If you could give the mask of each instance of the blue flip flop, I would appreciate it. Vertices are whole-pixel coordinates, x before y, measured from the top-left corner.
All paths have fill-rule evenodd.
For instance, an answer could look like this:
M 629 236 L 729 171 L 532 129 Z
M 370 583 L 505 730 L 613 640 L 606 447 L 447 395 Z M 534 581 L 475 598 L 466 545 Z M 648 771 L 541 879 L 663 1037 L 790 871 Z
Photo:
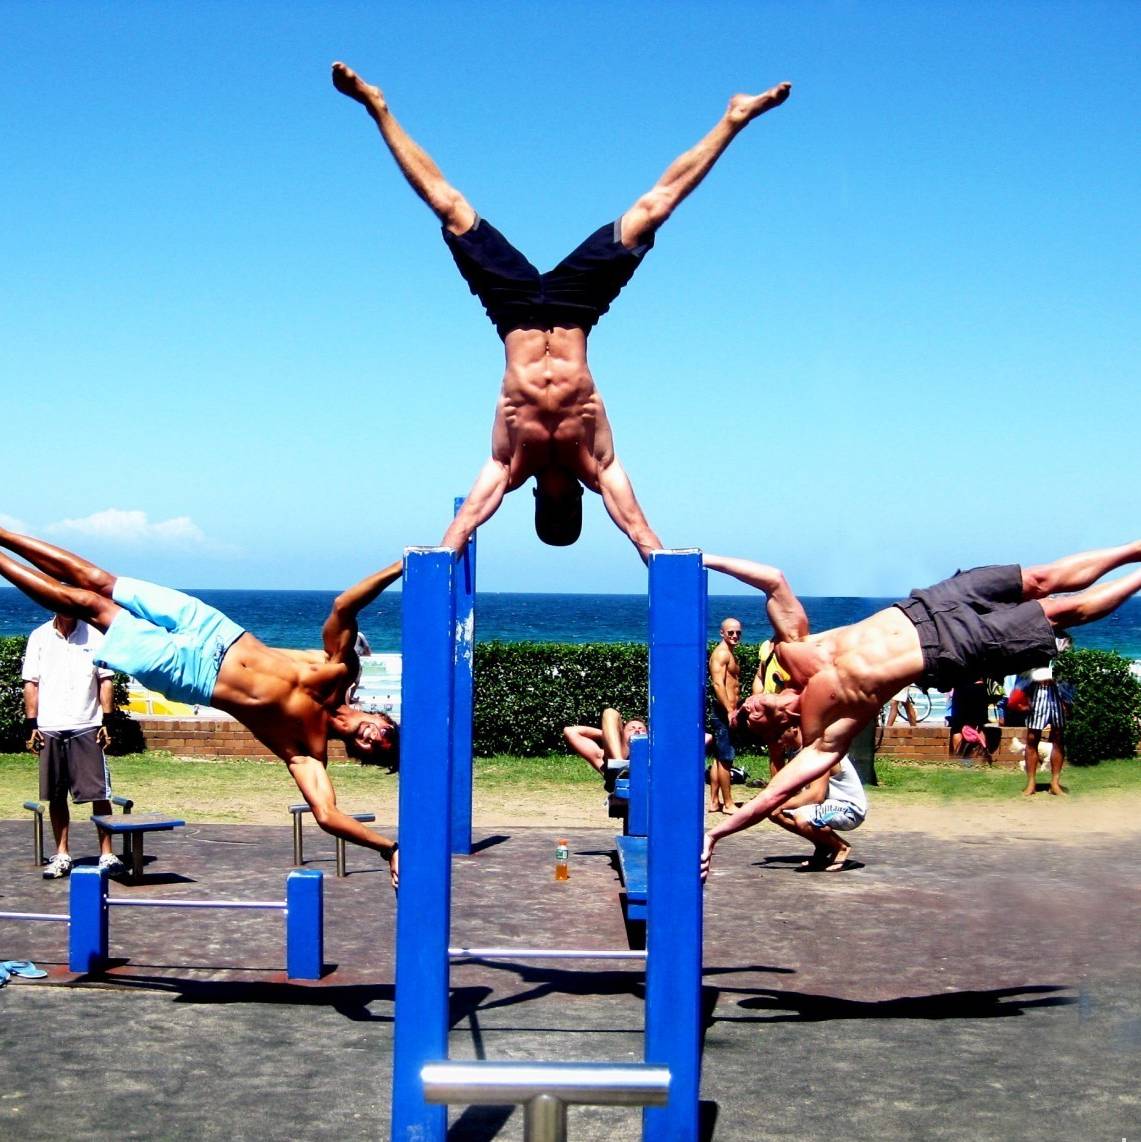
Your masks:
M 14 961 L 0 961 L 0 986 L 4 985 L 11 976 L 30 979 L 46 977 L 47 972 L 36 967 L 32 961 Z

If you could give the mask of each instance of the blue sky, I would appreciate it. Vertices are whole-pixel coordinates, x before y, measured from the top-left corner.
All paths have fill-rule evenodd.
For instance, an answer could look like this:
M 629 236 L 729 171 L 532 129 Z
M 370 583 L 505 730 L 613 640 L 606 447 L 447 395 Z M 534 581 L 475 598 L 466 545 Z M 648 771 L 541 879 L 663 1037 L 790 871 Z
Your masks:
M 394 112 L 474 204 L 544 269 L 625 207 L 717 119 L 729 95 L 792 80 L 791 101 L 750 127 L 661 232 L 655 249 L 591 337 L 591 364 L 641 503 L 665 542 L 774 561 L 803 594 L 894 594 L 976 562 L 1035 561 L 1135 537 L 1139 519 L 1138 227 L 1141 6 L 1134 3 L 320 3 L 4 3 L 0 79 L 5 121 L 0 354 L 9 498 L 0 516 L 91 555 L 114 570 L 186 586 L 337 588 L 396 556 L 405 545 L 435 543 L 486 455 L 503 354 L 494 331 L 456 273 L 431 215 L 403 183 L 364 112 L 332 90 L 327 67 L 339 57 L 385 89 Z M 534 538 L 525 488 L 480 533 L 481 590 L 641 591 L 642 564 L 590 496 L 578 545 L 550 550 Z

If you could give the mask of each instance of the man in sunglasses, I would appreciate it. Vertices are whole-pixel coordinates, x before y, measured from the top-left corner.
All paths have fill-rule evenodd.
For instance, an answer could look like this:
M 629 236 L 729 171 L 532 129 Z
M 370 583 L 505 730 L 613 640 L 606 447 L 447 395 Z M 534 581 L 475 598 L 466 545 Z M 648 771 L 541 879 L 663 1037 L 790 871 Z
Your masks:
M 833 769 L 846 754 L 857 733 L 875 717 L 880 707 L 904 686 L 912 683 L 944 690 L 973 675 L 999 677 L 1048 663 L 1057 654 L 1064 629 L 1104 618 L 1141 589 L 1141 569 L 1095 586 L 1097 580 L 1112 570 L 1141 560 L 1141 542 L 1082 553 L 1025 569 L 1017 565 L 981 567 L 961 572 L 855 624 L 810 636 L 805 610 L 779 569 L 741 559 L 705 555 L 704 564 L 764 591 L 780 664 L 791 677 L 779 693 L 752 694 L 738 709 L 735 726 L 771 743 L 798 724 L 804 747 L 772 780 L 764 791 L 707 833 L 701 863 L 702 878 L 707 875 L 717 841 L 767 818 L 802 788 Z
M 0 575 L 48 610 L 86 622 L 104 634 L 94 664 L 123 672 L 173 700 L 211 706 L 230 714 L 285 763 L 322 830 L 376 851 L 390 862 L 393 885 L 397 882 L 396 844 L 340 810 L 326 769 L 328 739 L 340 739 L 351 757 L 396 763 L 398 728 L 385 713 L 370 714 L 350 708 L 346 699 L 360 669 L 355 647 L 360 612 L 401 575 L 402 563 L 398 561 L 353 586 L 336 598 L 322 631 L 323 652 L 271 648 L 218 611 L 191 596 L 147 582 L 112 575 L 79 556 L 45 542 L 0 528 L 0 545 L 23 557 L 31 567 L 0 551 Z
M 542 542 L 560 546 L 574 543 L 580 532 L 582 487 L 600 494 L 610 516 L 644 557 L 662 545 L 646 519 L 616 453 L 606 411 L 587 364 L 587 336 L 653 246 L 656 231 L 678 205 L 698 185 L 738 132 L 756 117 L 786 101 L 791 88 L 787 82 L 755 96 L 735 95 L 715 126 L 697 145 L 670 164 L 655 186 L 615 221 L 602 226 L 552 270 L 542 274 L 446 181 L 438 166 L 395 120 L 380 89 L 369 84 L 341 62 L 333 64 L 334 87 L 366 108 L 406 180 L 442 222 L 444 239 L 473 294 L 478 295 L 505 346 L 506 366 L 492 431 L 491 454 L 441 542 L 458 552 L 476 527 L 495 514 L 505 494 L 535 477 L 535 528 Z

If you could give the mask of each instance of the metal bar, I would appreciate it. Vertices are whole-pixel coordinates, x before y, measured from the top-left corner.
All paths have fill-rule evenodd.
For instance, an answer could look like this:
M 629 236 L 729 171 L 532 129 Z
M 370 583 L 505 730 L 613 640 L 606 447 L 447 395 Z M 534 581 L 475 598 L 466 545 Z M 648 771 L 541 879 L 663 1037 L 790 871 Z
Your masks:
M 540 1094 L 552 1096 L 567 1104 L 636 1106 L 665 1105 L 668 1101 L 671 1078 L 668 1068 L 634 1063 L 542 1063 L 463 1061 L 425 1063 L 421 1071 L 425 1099 L 434 1103 L 477 1105 L 524 1104 Z
M 14 912 L 0 912 L 0 920 L 56 921 L 61 922 L 70 922 L 70 916 L 63 914 L 54 914 Z
M 293 866 L 298 867 L 304 865 L 302 827 L 302 818 L 300 810 L 291 809 L 293 820 Z
M 497 947 L 449 947 L 448 952 L 450 959 L 468 958 L 489 959 L 570 959 L 593 960 L 627 959 L 644 960 L 647 953 L 643 950 L 610 950 L 515 948 L 504 946 Z
M 336 837 L 336 855 L 335 859 L 336 877 L 343 878 L 347 875 L 346 868 L 346 843 L 344 837 Z
M 446 1057 L 449 1022 L 447 955 L 451 896 L 451 773 L 454 712 L 455 556 L 450 548 L 409 548 L 405 555 L 402 601 L 402 758 L 399 798 L 401 885 L 397 899 L 394 1039 L 391 1132 L 392 1142 L 444 1142 L 447 1131 L 446 1109 L 426 1104 L 420 1076 L 421 1067 L 430 1060 Z M 433 804 L 432 813 L 421 812 L 425 804 Z
M 44 805 L 39 802 L 30 800 L 23 803 L 23 807 L 33 813 L 33 833 L 35 868 L 44 865 L 43 832 L 43 821 Z
M 473 532 L 457 562 L 455 585 L 456 596 L 455 639 L 453 658 L 453 719 L 451 787 L 452 792 L 450 850 L 454 855 L 471 855 L 472 846 L 473 732 L 474 697 L 473 675 L 475 642 L 475 608 L 477 533 Z M 464 502 L 463 496 L 454 499 L 454 510 L 457 515 Z
M 107 903 L 108 907 L 190 908 L 285 910 L 287 904 L 283 901 L 225 901 L 174 899 L 164 900 L 122 899 L 108 898 Z
M 698 1138 L 701 1053 L 702 885 L 697 873 L 703 837 L 704 708 L 706 676 L 706 576 L 700 551 L 656 551 L 649 557 L 649 657 L 650 729 L 647 945 L 645 1059 L 668 1067 L 673 1081 L 668 1107 L 647 1107 L 642 1117 L 645 1142 Z

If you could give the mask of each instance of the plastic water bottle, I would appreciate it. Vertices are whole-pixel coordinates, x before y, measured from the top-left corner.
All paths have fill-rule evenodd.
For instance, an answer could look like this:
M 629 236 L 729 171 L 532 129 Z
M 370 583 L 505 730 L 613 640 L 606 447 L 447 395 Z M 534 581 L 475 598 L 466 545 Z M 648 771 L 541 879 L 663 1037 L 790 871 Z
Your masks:
M 559 839 L 556 846 L 555 861 L 555 881 L 569 881 L 569 848 L 567 839 Z

